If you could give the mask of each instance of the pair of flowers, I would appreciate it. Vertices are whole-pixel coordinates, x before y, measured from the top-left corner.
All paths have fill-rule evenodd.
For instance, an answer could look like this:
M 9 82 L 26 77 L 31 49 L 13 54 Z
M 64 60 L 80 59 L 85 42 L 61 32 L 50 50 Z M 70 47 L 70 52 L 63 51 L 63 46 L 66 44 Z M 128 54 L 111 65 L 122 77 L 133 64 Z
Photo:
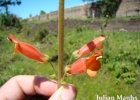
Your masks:
M 72 65 L 68 65 L 66 68 L 66 72 L 69 74 L 75 74 L 86 73 L 91 77 L 95 77 L 97 73 L 97 71 L 101 68 L 101 64 L 100 63 L 99 58 L 102 58 L 103 52 L 101 51 L 102 45 L 102 41 L 105 40 L 105 36 L 103 35 L 101 35 L 99 36 L 90 42 L 81 47 L 80 49 L 73 52 L 73 56 L 80 59 L 76 60 Z M 81 58 L 79 57 L 81 57 L 93 51 L 95 49 L 97 49 L 97 51 L 93 52 L 89 57 Z
M 66 72 L 69 74 L 76 74 L 85 73 L 85 72 L 91 77 L 97 76 L 96 75 L 97 71 L 100 69 L 101 65 L 99 59 L 100 58 L 102 57 L 103 53 L 100 49 L 102 48 L 102 43 L 101 43 L 105 38 L 105 36 L 101 35 L 100 36 L 96 38 L 92 41 L 88 43 L 83 46 L 78 50 L 74 51 L 72 55 L 73 56 L 77 58 L 78 58 L 73 64 L 67 66 L 66 68 Z M 47 55 L 43 54 L 36 49 L 36 48 L 31 45 L 27 43 L 23 42 L 20 41 L 11 34 L 10 34 L 8 38 L 6 39 L 10 40 L 10 41 L 15 43 L 14 52 L 14 54 L 17 54 L 19 52 L 26 56 L 26 57 L 39 61 L 39 62 L 44 63 L 49 61 L 49 57 Z M 87 54 L 95 49 L 96 48 L 99 50 L 95 52 L 90 56 L 85 58 L 79 58 L 81 57 Z

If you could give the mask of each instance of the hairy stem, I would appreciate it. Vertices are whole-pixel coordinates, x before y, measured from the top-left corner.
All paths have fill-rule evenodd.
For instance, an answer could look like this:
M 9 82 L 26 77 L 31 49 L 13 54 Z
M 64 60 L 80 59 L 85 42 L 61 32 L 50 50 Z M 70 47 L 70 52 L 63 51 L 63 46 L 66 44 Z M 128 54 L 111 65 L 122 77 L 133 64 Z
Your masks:
M 63 74 L 63 55 L 64 41 L 64 0 L 59 0 L 59 9 L 58 13 L 59 11 L 58 16 L 58 44 L 59 42 L 58 47 L 58 89 L 61 85 L 61 81 Z

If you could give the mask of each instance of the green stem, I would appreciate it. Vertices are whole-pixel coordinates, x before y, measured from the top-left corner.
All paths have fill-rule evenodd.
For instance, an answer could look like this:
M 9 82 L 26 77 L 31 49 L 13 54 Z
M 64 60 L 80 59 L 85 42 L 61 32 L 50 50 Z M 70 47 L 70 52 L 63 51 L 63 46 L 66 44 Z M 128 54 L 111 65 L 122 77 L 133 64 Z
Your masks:
M 69 60 L 68 61 L 66 65 L 70 64 L 73 59 L 73 56 L 71 55 Z
M 61 80 L 63 76 L 63 54 L 64 40 L 64 0 L 59 0 L 59 6 L 58 21 L 58 44 L 59 42 L 58 47 L 58 89 L 61 85 Z
M 63 78 L 62 76 L 61 82 L 63 82 L 66 75 L 66 71 L 63 75 Z
M 57 75 L 56 71 L 51 61 L 49 61 L 50 64 L 55 74 L 56 77 Z

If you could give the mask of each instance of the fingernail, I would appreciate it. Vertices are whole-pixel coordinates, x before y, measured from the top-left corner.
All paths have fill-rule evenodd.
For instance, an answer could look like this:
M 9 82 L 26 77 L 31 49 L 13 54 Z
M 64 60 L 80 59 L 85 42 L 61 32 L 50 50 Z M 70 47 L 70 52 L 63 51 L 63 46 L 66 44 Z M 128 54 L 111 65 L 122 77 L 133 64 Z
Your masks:
M 74 100 L 76 98 L 77 92 L 76 88 L 72 85 L 64 85 L 63 88 L 61 95 L 62 100 Z

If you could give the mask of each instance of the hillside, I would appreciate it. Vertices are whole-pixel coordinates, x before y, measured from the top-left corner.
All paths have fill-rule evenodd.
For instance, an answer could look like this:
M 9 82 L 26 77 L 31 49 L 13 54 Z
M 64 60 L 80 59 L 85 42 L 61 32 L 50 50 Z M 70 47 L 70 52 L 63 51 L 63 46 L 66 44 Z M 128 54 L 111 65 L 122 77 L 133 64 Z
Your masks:
M 136 32 L 140 31 L 140 18 L 130 18 L 130 20 L 120 20 L 122 19 L 116 20 L 109 20 L 106 28 L 105 29 L 105 30 L 116 31 L 120 29 L 123 29 L 128 32 Z M 73 29 L 78 26 L 83 26 L 91 28 L 91 29 L 100 30 L 100 26 L 103 22 L 104 24 L 104 21 L 99 21 L 85 20 L 71 19 L 67 19 L 66 21 L 65 19 L 64 27 L 67 28 L 73 28 Z M 37 27 L 49 27 L 47 28 L 51 31 L 55 31 L 57 30 L 57 26 L 58 24 L 56 20 L 51 20 L 51 21 L 38 24 L 33 27 L 33 29 L 37 29 Z
M 96 20 L 93 22 L 90 20 L 82 20 L 70 19 L 65 21 L 65 34 L 64 41 L 65 39 L 64 48 L 64 67 L 75 62 L 70 60 L 70 55 L 71 57 L 72 52 L 78 49 L 85 44 L 102 34 L 106 35 L 106 39 L 103 43 L 103 58 L 100 60 L 101 64 L 101 68 L 98 72 L 96 78 L 91 78 L 85 73 L 77 75 L 66 77 L 65 81 L 69 83 L 73 84 L 77 87 L 78 91 L 77 100 L 97 100 L 97 95 L 101 96 L 105 95 L 115 97 L 123 95 L 127 97 L 131 96 L 135 97 L 139 100 L 140 98 L 140 86 L 139 88 L 140 80 L 140 32 L 140 19 L 121 20 L 109 20 L 109 21 L 105 30 L 103 34 L 100 29 L 100 23 L 105 22 Z M 26 42 L 32 45 L 38 49 L 43 53 L 49 55 L 50 58 L 57 56 L 58 52 L 58 46 L 57 21 L 52 20 L 45 22 L 30 22 L 24 23 L 22 30 L 18 32 L 14 29 L 4 30 L 6 31 L 0 31 L 0 51 L 1 49 L 0 56 L 0 85 L 4 84 L 8 79 L 17 75 L 34 75 L 43 76 L 47 78 L 52 78 L 53 71 L 49 63 L 43 64 L 30 59 L 26 57 L 19 53 L 13 56 L 14 47 L 14 43 L 10 42 L 6 39 L 11 32 L 15 36 L 21 41 Z M 56 58 L 52 63 L 57 71 L 58 62 Z M 85 56 L 88 57 L 91 53 Z

